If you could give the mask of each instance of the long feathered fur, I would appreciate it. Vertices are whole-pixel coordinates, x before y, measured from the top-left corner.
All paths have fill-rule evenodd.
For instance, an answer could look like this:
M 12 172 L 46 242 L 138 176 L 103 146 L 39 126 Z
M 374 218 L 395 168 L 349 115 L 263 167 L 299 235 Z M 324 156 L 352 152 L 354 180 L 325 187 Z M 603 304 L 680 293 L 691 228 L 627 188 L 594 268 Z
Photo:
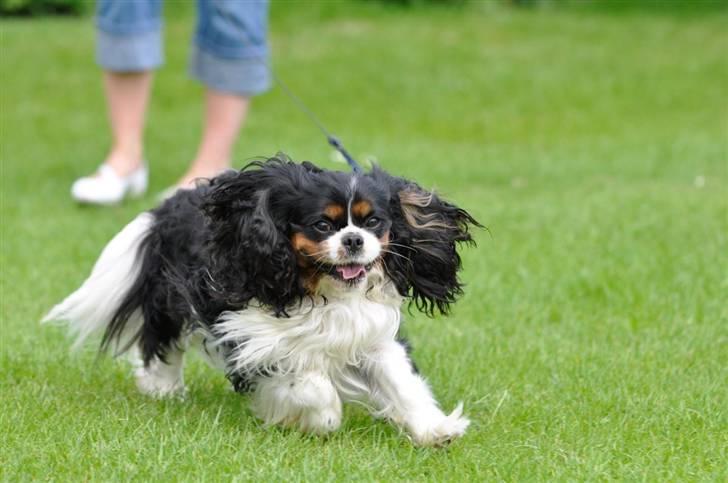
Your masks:
M 97 333 L 106 331 L 113 323 L 118 314 L 119 309 L 129 297 L 129 290 L 124 289 L 134 285 L 139 278 L 143 278 L 144 269 L 137 261 L 139 256 L 145 252 L 143 245 L 145 238 L 154 225 L 154 217 L 148 213 L 143 213 L 131 222 L 112 239 L 102 252 L 88 277 L 78 289 L 57 305 L 44 317 L 43 322 L 55 321 L 67 321 L 71 334 L 75 337 L 74 348 L 78 347 L 89 337 Z M 137 307 L 133 307 L 125 316 L 124 323 L 114 330 L 114 343 L 123 344 L 134 338 L 134 333 L 142 323 L 140 317 L 135 317 L 132 324 L 127 325 Z

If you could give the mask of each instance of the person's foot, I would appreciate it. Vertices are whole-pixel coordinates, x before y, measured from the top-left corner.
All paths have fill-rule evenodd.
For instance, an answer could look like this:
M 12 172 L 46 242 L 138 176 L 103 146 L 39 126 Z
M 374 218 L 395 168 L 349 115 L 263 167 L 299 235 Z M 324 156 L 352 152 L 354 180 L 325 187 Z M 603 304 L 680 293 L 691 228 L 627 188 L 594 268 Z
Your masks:
M 77 179 L 71 187 L 71 195 L 73 199 L 80 203 L 103 205 L 113 205 L 118 203 L 128 196 L 135 197 L 142 196 L 146 191 L 148 184 L 148 171 L 143 162 L 140 166 L 124 175 L 119 175 L 109 164 L 102 164 L 94 175 Z
M 121 177 L 125 177 L 138 170 L 144 163 L 142 159 L 141 154 L 133 155 L 117 150 L 112 150 L 108 155 L 103 164 L 108 166 L 113 169 L 116 174 Z M 132 151 L 135 153 L 138 151 Z

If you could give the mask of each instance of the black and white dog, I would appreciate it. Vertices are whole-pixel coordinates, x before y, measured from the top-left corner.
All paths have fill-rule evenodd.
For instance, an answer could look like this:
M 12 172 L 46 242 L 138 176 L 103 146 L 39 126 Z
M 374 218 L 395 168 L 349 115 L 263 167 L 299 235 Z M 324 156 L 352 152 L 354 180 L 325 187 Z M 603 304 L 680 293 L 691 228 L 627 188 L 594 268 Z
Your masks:
M 406 343 L 399 336 L 402 305 L 410 299 L 423 313 L 446 312 L 462 290 L 457 275 L 461 262 L 455 246 L 460 242 L 472 242 L 468 225 L 479 225 L 468 213 L 405 179 L 394 177 L 377 168 L 367 173 L 354 174 L 320 169 L 310 163 L 296 164 L 281 155 L 265 161 L 252 163 L 242 170 L 227 172 L 192 190 L 182 190 L 152 211 L 141 214 L 109 242 L 83 285 L 50 311 L 44 320 L 66 320 L 79 343 L 93 333 L 103 333 L 102 347 L 118 354 L 131 349 L 138 357 L 135 381 L 142 392 L 158 397 L 184 393 L 183 356 L 189 345 L 197 345 L 210 362 L 223 370 L 238 391 L 250 391 L 254 411 L 266 424 L 279 424 L 321 434 L 336 430 L 341 421 L 343 401 L 359 401 L 406 430 L 417 445 L 441 445 L 463 434 L 470 421 L 462 416 L 462 404 L 448 415 L 441 410 L 410 359 Z

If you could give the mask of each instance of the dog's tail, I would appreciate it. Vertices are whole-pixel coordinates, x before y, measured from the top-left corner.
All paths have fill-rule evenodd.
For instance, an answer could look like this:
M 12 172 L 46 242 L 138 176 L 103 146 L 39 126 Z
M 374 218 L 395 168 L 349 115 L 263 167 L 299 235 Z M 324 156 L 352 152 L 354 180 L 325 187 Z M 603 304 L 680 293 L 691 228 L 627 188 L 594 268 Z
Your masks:
M 103 250 L 90 275 L 78 289 L 57 305 L 43 318 L 43 322 L 54 321 L 67 321 L 71 334 L 75 337 L 74 348 L 78 347 L 90 336 L 103 331 L 105 335 L 101 347 L 108 346 L 112 338 L 117 350 L 123 346 L 122 352 L 137 336 L 142 323 L 142 317 L 138 306 L 131 307 L 132 292 L 138 291 L 145 257 L 145 248 L 154 223 L 154 216 L 150 213 L 144 213 L 138 216 L 113 238 Z

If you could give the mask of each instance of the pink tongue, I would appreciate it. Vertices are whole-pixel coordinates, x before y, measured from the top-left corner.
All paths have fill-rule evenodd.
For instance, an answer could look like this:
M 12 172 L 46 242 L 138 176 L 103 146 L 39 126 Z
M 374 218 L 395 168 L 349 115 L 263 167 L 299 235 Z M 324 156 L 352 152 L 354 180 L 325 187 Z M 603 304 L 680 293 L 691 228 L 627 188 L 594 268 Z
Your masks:
M 341 274 L 342 278 L 346 280 L 350 280 L 356 278 L 361 274 L 365 273 L 365 269 L 363 265 L 352 265 L 348 266 L 339 266 L 335 268 Z

